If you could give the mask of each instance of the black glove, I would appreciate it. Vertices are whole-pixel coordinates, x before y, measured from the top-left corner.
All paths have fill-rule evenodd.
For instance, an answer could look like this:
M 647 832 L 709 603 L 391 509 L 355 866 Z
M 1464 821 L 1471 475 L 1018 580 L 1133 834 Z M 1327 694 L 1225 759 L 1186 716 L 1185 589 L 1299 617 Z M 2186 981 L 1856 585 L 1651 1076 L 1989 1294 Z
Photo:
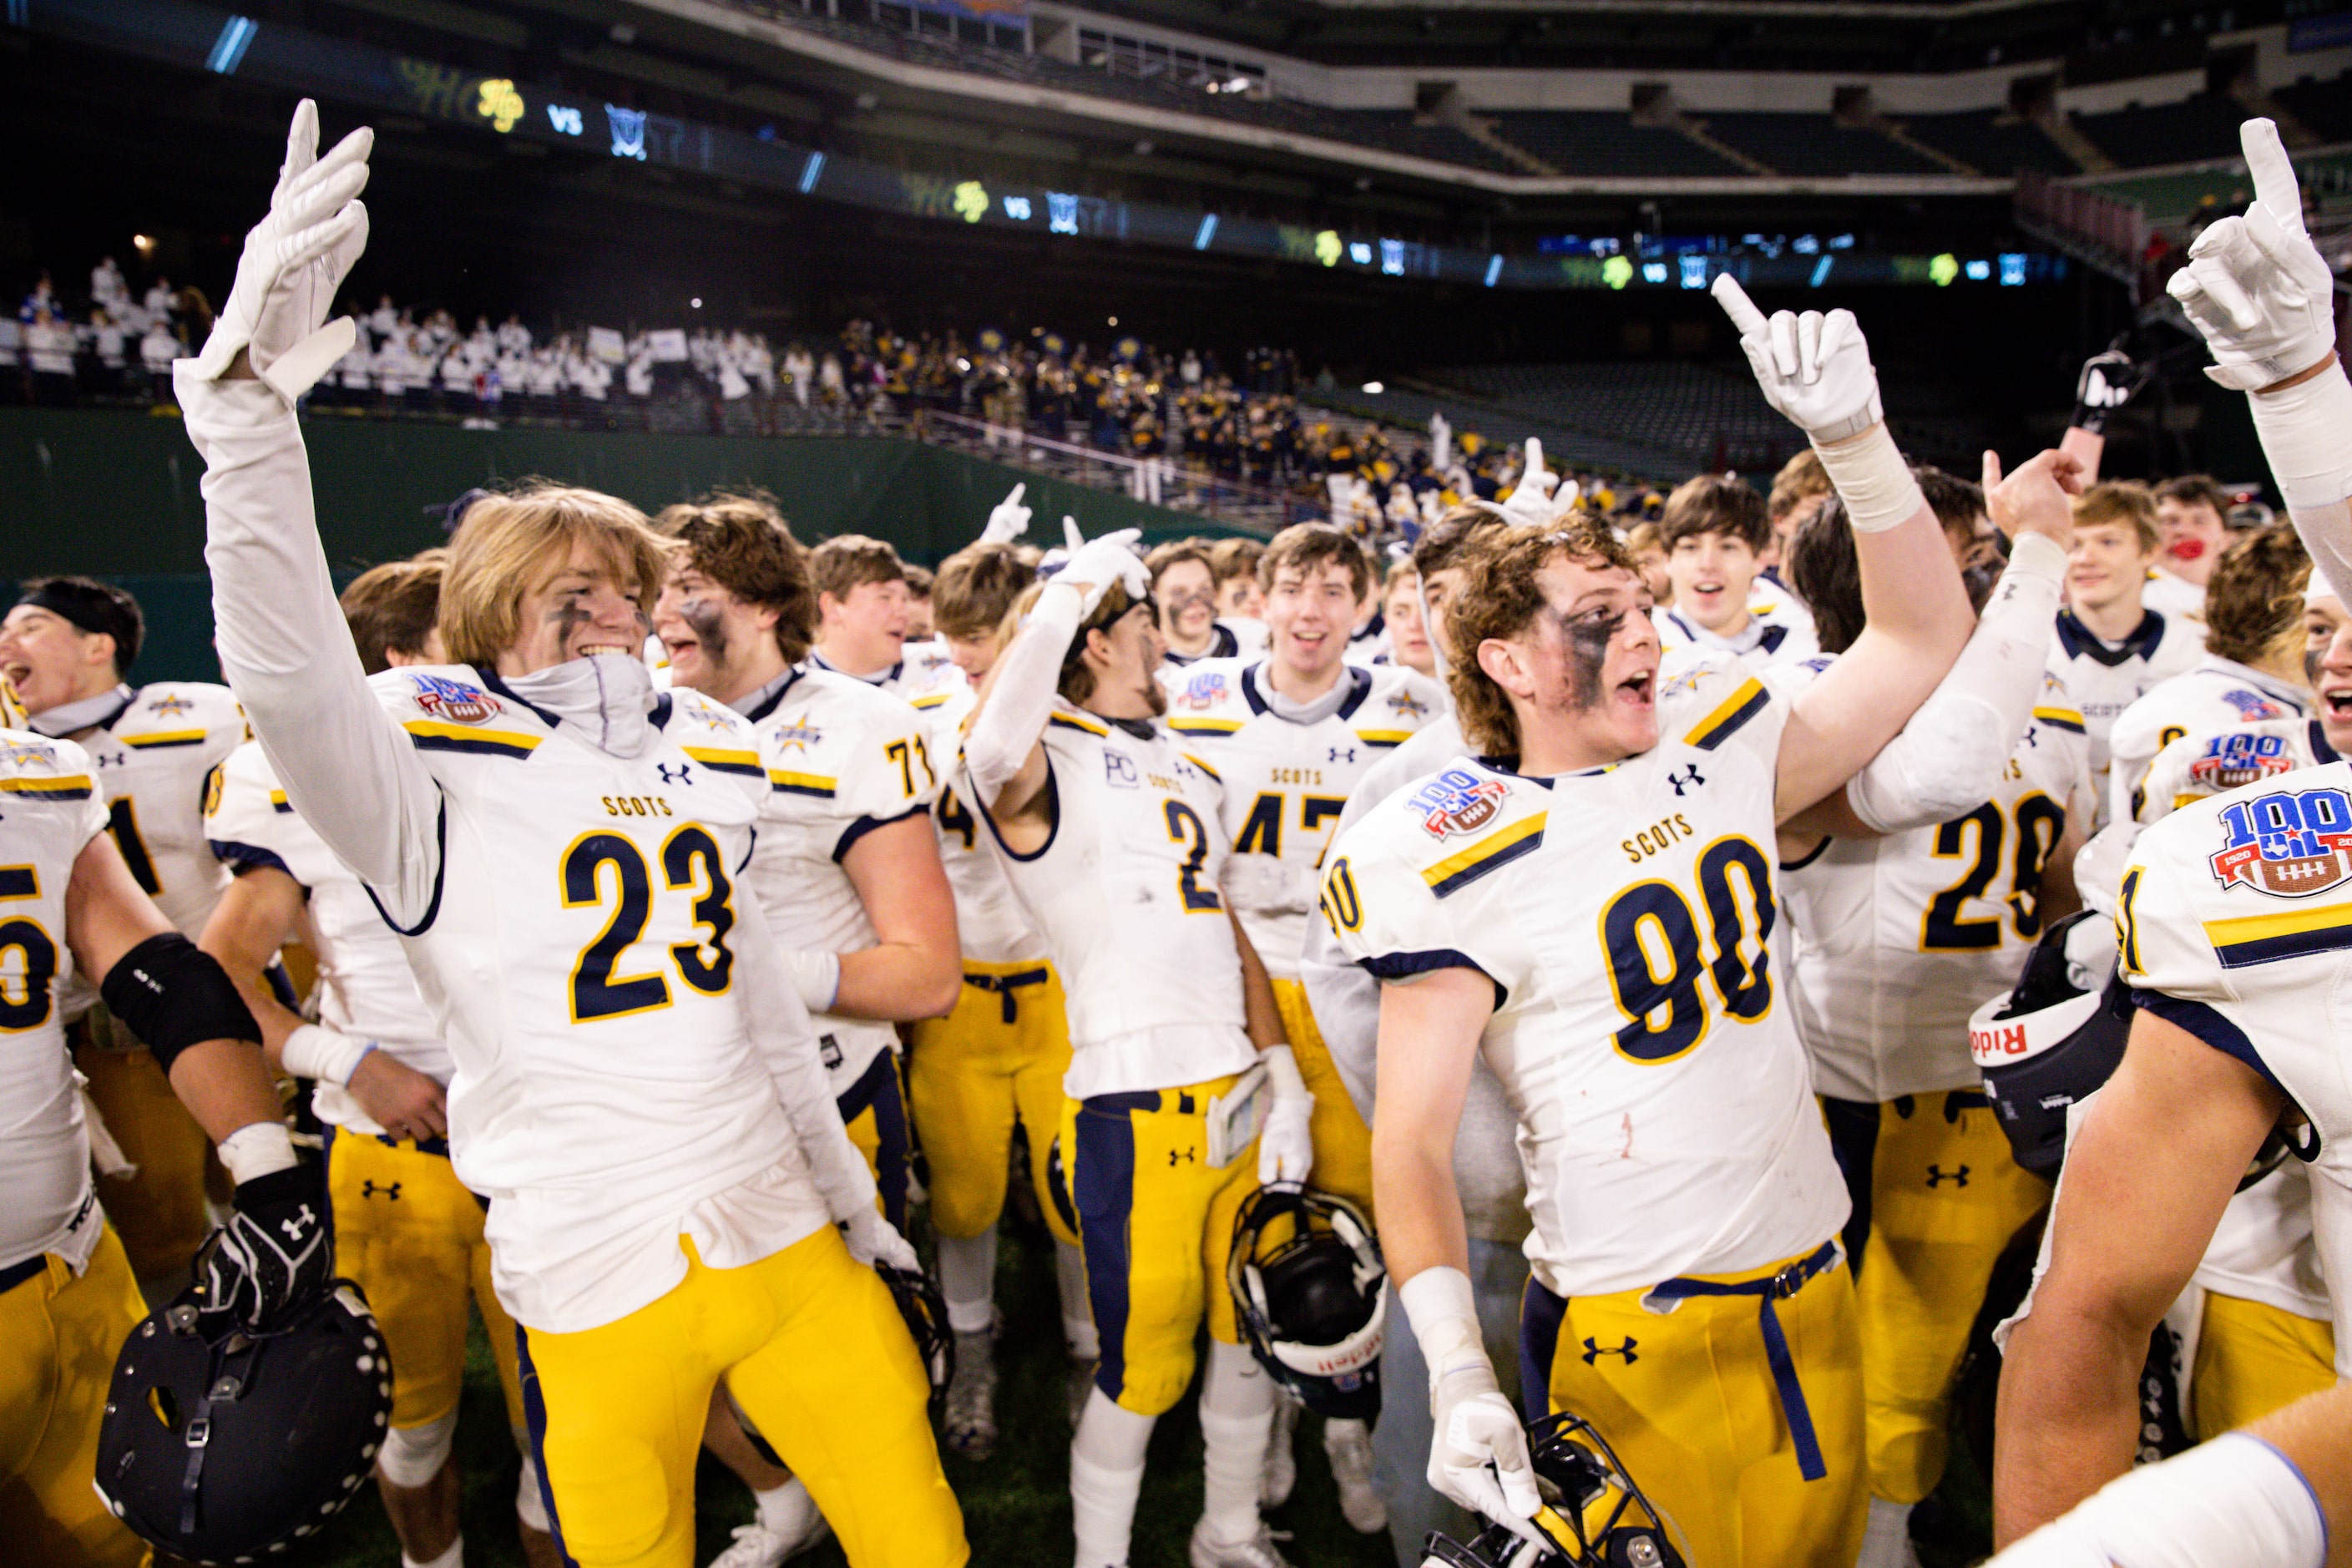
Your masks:
M 226 1226 L 212 1234 L 194 1261 L 195 1289 L 203 1314 L 227 1313 L 248 1331 L 268 1331 L 294 1311 L 327 1295 L 334 1276 L 332 1239 L 322 1184 L 315 1169 L 299 1164 L 237 1184 L 233 1198 L 235 1211 Z
M 2152 377 L 2155 363 L 2136 362 L 2119 341 L 2085 362 L 2078 376 L 2077 399 L 2072 425 L 2094 435 L 2104 435 L 2108 417 L 2129 403 Z

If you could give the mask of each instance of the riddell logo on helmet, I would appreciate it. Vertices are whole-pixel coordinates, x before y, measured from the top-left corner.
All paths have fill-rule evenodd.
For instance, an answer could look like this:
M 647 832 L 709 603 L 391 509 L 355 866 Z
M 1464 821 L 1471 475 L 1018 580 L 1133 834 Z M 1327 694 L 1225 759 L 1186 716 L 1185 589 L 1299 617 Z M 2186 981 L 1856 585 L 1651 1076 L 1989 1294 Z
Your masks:
M 1971 1028 L 1969 1037 L 1972 1057 L 1979 1066 L 1993 1065 L 2003 1059 L 2026 1054 L 2029 1048 L 2026 1028 L 2021 1023 L 1986 1028 Z

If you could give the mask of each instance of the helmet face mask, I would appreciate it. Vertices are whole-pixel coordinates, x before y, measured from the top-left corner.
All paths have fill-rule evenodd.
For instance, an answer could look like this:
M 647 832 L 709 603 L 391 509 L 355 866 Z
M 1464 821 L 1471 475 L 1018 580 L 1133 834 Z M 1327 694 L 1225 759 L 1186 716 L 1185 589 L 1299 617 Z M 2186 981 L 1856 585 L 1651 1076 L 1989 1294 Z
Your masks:
M 1465 1545 L 1433 1531 L 1424 1544 L 1423 1568 L 1684 1568 L 1685 1559 L 1672 1541 L 1670 1528 L 1625 1470 L 1604 1438 L 1581 1417 L 1565 1412 L 1531 1423 L 1528 1428 L 1530 1459 L 1546 1502 L 1530 1522 L 1546 1544 L 1532 1543 L 1503 1524 L 1490 1524 Z
M 250 1563 L 272 1555 L 324 1527 L 365 1483 L 389 1426 L 393 1373 L 384 1339 L 358 1287 L 341 1279 L 333 1290 L 258 1336 L 197 1310 L 193 1290 L 135 1327 L 118 1358 L 100 1428 L 94 1482 L 111 1511 L 141 1539 L 176 1556 L 202 1564 Z
M 924 1363 L 930 1385 L 929 1405 L 931 1417 L 937 1421 L 943 1408 L 946 1391 L 953 1377 L 955 1360 L 954 1337 L 949 1323 L 945 1300 L 940 1289 L 928 1273 L 909 1271 L 878 1261 L 872 1266 L 887 1287 Z
M 1259 1187 L 1240 1205 L 1228 1261 L 1228 1281 L 1240 1327 L 1255 1358 L 1284 1388 L 1326 1419 L 1372 1419 L 1380 1410 L 1379 1363 L 1384 1330 L 1386 1274 L 1376 1237 L 1362 1214 L 1344 1199 L 1286 1183 Z

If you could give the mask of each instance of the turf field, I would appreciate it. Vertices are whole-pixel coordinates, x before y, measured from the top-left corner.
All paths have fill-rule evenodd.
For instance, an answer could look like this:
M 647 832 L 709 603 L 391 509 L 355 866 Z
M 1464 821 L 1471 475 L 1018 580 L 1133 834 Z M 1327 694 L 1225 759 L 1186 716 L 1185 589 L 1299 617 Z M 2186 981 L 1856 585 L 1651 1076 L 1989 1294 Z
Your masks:
M 1066 1478 L 1069 1431 L 1053 1259 L 1043 1229 L 1008 1226 L 1000 1254 L 999 1302 L 1006 1322 L 999 1350 L 1001 1447 L 984 1465 L 945 1455 L 947 1475 L 961 1502 L 976 1568 L 1059 1568 L 1070 1560 L 1071 1525 Z M 464 1468 L 466 1556 L 468 1568 L 523 1568 L 511 1510 L 517 1472 L 492 1363 L 478 1321 L 470 1351 L 456 1452 Z M 1161 1419 L 1155 1432 L 1135 1531 L 1132 1568 L 1184 1568 L 1186 1542 L 1200 1508 L 1201 1441 L 1190 1397 Z M 1359 1537 L 1341 1520 L 1311 1415 L 1297 1433 L 1298 1484 L 1290 1502 L 1273 1515 L 1275 1528 L 1292 1533 L 1285 1552 L 1299 1568 L 1390 1568 L 1394 1561 L 1387 1537 Z M 1988 1551 L 1989 1496 L 1958 1442 L 1940 1500 L 1943 1526 L 1921 1547 L 1924 1568 L 1959 1568 Z M 284 1560 L 318 1568 L 394 1568 L 399 1550 L 371 1485 L 310 1550 Z M 729 1544 L 732 1528 L 751 1519 L 750 1495 L 727 1470 L 705 1456 L 697 1487 L 698 1566 Z M 841 1568 L 845 1559 L 831 1541 L 793 1562 L 795 1568 Z

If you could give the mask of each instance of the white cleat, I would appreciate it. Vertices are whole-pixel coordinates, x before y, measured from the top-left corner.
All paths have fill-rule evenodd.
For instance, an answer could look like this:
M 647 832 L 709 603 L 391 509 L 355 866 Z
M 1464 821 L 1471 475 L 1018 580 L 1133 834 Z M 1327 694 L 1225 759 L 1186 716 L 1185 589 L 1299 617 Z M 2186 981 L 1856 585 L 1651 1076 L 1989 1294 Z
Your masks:
M 1284 1394 L 1277 1397 L 1273 1415 L 1260 1495 L 1261 1508 L 1275 1509 L 1286 1504 L 1294 1490 L 1297 1478 L 1297 1466 L 1293 1437 L 1301 1406 Z
M 1290 1539 L 1286 1532 L 1275 1531 L 1262 1524 L 1254 1537 L 1239 1542 L 1221 1542 L 1210 1533 L 1206 1518 L 1197 1522 L 1189 1544 L 1189 1568 L 1294 1568 L 1279 1551 L 1276 1542 Z
M 1375 1489 L 1369 1426 L 1359 1421 L 1327 1421 L 1322 1442 L 1339 1493 L 1342 1514 L 1351 1528 L 1361 1534 L 1377 1534 L 1388 1529 L 1389 1516 L 1385 1504 Z
M 793 1538 L 776 1532 L 759 1521 L 733 1530 L 734 1543 L 712 1560 L 707 1568 L 772 1568 L 818 1545 L 831 1531 L 822 1515 L 813 1511 L 808 1528 Z

